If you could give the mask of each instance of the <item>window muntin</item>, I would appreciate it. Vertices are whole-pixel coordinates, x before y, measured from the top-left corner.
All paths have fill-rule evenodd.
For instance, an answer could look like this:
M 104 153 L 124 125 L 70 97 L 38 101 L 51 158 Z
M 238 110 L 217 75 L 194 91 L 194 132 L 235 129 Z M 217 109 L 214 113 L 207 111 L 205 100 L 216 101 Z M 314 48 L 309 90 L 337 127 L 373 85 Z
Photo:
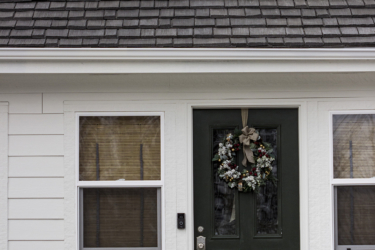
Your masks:
M 95 113 L 77 114 L 77 152 L 77 181 L 79 205 L 78 210 L 79 220 L 79 249 L 84 250 L 92 249 L 115 250 L 133 250 L 137 249 L 148 250 L 160 250 L 162 245 L 162 219 L 161 215 L 164 208 L 164 203 L 162 198 L 163 192 L 163 125 L 164 115 L 159 112 L 130 112 L 128 113 Z M 115 223 L 126 220 L 119 210 L 120 206 L 129 208 L 138 223 L 130 223 L 125 226 Z M 124 237 L 123 235 L 131 227 L 133 231 L 134 237 Z M 92 213 L 96 210 L 94 220 L 90 221 L 85 213 Z M 94 189 L 96 194 L 94 199 L 92 193 Z M 138 155 L 133 158 L 131 153 Z M 129 199 L 132 195 L 133 199 Z
M 332 112 L 332 177 L 331 181 L 333 189 L 334 213 L 335 223 L 334 246 L 336 250 L 345 250 L 350 249 L 354 250 L 375 249 L 375 243 L 373 239 L 375 219 L 375 211 L 373 201 L 375 194 L 375 155 L 375 113 L 366 112 Z

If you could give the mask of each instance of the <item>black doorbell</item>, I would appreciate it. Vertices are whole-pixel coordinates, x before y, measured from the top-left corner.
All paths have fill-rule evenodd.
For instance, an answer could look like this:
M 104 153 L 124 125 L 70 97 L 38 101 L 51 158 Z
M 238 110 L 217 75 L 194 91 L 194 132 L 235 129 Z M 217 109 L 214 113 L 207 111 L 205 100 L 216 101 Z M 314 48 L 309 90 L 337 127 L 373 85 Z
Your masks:
M 180 229 L 185 229 L 185 214 L 183 213 L 178 213 L 177 216 L 177 228 Z

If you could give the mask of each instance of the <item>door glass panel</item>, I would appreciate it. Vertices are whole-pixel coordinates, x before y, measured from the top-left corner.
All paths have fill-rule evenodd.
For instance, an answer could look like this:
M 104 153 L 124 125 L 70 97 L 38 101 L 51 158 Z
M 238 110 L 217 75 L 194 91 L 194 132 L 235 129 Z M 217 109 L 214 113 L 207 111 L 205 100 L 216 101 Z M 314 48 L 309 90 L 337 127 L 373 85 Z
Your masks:
M 92 117 L 88 116 L 86 117 L 80 117 L 79 130 L 79 177 L 80 181 L 111 181 L 118 180 L 122 181 L 129 180 L 160 180 L 161 159 L 160 120 L 160 116 L 102 116 Z
M 278 232 L 278 191 L 277 187 L 272 182 L 268 181 L 265 186 L 260 187 L 259 193 L 256 194 L 257 198 L 257 203 L 256 207 L 257 215 L 256 227 L 256 231 L 258 235 L 267 234 L 277 234 Z M 272 172 L 274 177 L 278 179 L 277 172 L 278 174 L 277 163 L 277 129 L 259 129 L 260 135 L 263 141 L 273 144 L 273 152 L 275 159 L 272 164 Z
M 374 228 L 375 220 L 375 186 L 340 186 L 336 187 L 337 191 L 336 201 L 337 221 L 338 245 L 375 245 L 375 226 Z
M 220 179 L 216 172 L 220 164 L 217 161 L 213 162 L 214 178 L 214 233 L 216 236 L 231 235 L 237 235 L 236 218 L 237 217 L 236 212 L 235 203 L 236 189 L 231 189 L 224 181 Z M 222 142 L 226 134 L 233 133 L 233 130 L 219 129 L 213 129 L 213 152 L 217 152 L 219 143 Z
M 105 248 L 110 247 L 158 247 L 158 201 L 157 188 L 88 188 L 83 190 L 83 233 L 84 239 L 83 241 L 84 247 L 101 247 Z
M 333 150 L 334 178 L 371 178 L 375 176 L 375 114 L 352 114 L 346 115 L 333 115 Z

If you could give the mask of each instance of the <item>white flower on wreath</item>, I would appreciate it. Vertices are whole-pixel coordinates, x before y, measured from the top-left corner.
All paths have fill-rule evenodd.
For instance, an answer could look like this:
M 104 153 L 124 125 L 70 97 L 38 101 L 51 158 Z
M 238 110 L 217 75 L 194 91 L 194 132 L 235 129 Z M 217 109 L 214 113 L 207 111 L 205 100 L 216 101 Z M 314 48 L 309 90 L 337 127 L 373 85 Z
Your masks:
M 230 133 L 228 134 L 226 139 L 229 140 L 233 139 L 233 135 Z
M 220 147 L 222 148 L 219 148 L 218 152 L 219 156 L 222 156 L 226 154 L 227 150 L 225 147 Z
M 228 182 L 228 186 L 231 188 L 233 188 L 238 185 L 237 184 L 236 182 L 230 182 L 229 184 Z

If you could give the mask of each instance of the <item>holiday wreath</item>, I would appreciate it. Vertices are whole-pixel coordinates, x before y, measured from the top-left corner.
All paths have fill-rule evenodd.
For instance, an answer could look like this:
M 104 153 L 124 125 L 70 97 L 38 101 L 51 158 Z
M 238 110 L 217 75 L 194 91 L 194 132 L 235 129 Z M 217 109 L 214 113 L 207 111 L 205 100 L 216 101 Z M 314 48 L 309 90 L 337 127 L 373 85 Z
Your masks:
M 257 191 L 261 185 L 265 185 L 267 181 L 271 181 L 276 185 L 276 179 L 272 173 L 272 163 L 275 159 L 273 153 L 272 144 L 263 141 L 256 129 L 246 126 L 241 130 L 235 129 L 233 134 L 231 133 L 227 134 L 224 139 L 219 145 L 218 150 L 211 161 L 218 161 L 220 164 L 217 173 L 220 179 L 224 180 L 230 188 L 238 187 L 238 190 L 244 192 Z M 244 158 L 241 164 L 249 169 L 244 169 L 240 173 L 239 166 L 235 164 L 237 153 L 240 149 L 242 143 Z

